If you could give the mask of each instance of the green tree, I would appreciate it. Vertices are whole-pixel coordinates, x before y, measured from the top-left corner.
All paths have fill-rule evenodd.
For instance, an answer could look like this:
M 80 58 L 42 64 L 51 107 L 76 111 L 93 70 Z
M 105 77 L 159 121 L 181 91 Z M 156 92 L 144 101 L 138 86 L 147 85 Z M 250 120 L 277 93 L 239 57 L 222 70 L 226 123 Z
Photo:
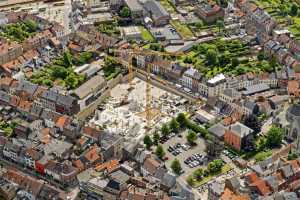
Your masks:
M 293 3 L 290 9 L 290 15 L 292 16 L 296 16 L 298 13 L 298 6 L 294 3 Z
M 159 144 L 160 136 L 158 132 L 155 132 L 153 135 L 153 143 L 154 145 L 158 145 Z
M 192 145 L 195 145 L 195 141 L 197 140 L 197 135 L 193 130 L 189 130 L 188 133 L 188 135 L 186 137 L 187 141 Z
M 183 113 L 179 113 L 177 116 L 176 120 L 179 124 L 181 128 L 183 128 L 187 126 L 187 121 L 188 121 L 185 114 Z
M 215 173 L 220 172 L 223 166 L 223 161 L 221 159 L 217 159 L 212 161 L 208 164 L 207 170 L 210 172 L 208 173 Z
M 217 20 L 216 24 L 219 30 L 219 34 L 221 32 L 221 28 L 222 29 L 225 27 L 224 22 L 223 20 Z
M 73 65 L 72 60 L 72 56 L 70 52 L 69 51 L 65 51 L 63 55 L 63 61 L 65 66 L 68 67 L 72 66 Z
M 52 74 L 52 78 L 53 76 L 56 80 L 58 78 L 63 80 L 67 77 L 68 73 L 68 72 L 64 67 L 58 66 L 54 66 L 52 72 L 51 76 Z
M 194 24 L 197 29 L 201 29 L 203 26 L 203 21 L 199 21 Z
M 147 149 L 149 150 L 153 144 L 152 140 L 149 135 L 146 135 L 144 138 L 144 144 L 145 144 Z
M 176 158 L 172 161 L 171 166 L 171 168 L 175 174 L 179 175 L 182 169 L 181 165 L 178 159 Z
M 230 63 L 230 52 L 229 51 L 225 51 L 220 57 L 219 55 L 219 64 L 222 66 L 224 66 Z
M 270 59 L 269 63 L 270 69 L 268 72 L 271 72 L 276 70 L 277 64 L 276 58 L 274 56 Z
M 208 49 L 207 53 L 206 54 L 206 60 L 209 65 L 213 65 L 217 64 L 217 52 L 213 49 Z
M 172 120 L 171 120 L 169 125 L 172 132 L 178 133 L 180 125 L 177 121 L 176 118 L 172 118 Z
M 203 175 L 203 169 L 201 168 L 197 169 L 193 174 L 193 176 L 197 179 L 195 180 L 199 180 L 198 181 L 202 179 Z
M 125 6 L 121 9 L 120 14 L 120 16 L 126 18 L 130 17 L 131 16 L 131 12 L 129 8 L 126 6 Z
M 167 136 L 170 132 L 170 130 L 167 124 L 166 123 L 162 125 L 161 130 L 163 136 Z
M 265 58 L 264 52 L 262 51 L 260 51 L 257 56 L 257 59 L 260 61 L 264 60 Z
M 195 181 L 193 176 L 191 175 L 190 174 L 187 178 L 186 182 L 187 180 L 187 182 L 190 186 L 194 186 L 195 185 Z
M 73 73 L 69 75 L 68 75 L 66 79 L 65 78 L 65 82 L 67 86 L 69 89 L 73 89 L 77 87 L 78 83 L 78 79 L 76 77 L 74 73 Z
M 161 159 L 165 156 L 165 152 L 162 146 L 160 145 L 158 145 L 155 152 L 156 156 Z
M 237 67 L 240 63 L 238 59 L 236 58 L 234 58 L 231 60 L 231 64 L 233 68 Z
M 282 142 L 283 136 L 283 130 L 280 128 L 276 126 L 272 126 L 268 132 L 267 134 L 266 141 L 266 145 L 271 148 L 280 146 Z
M 28 31 L 31 33 L 36 32 L 38 28 L 38 26 L 36 22 L 32 20 L 27 20 L 24 22 L 27 27 Z

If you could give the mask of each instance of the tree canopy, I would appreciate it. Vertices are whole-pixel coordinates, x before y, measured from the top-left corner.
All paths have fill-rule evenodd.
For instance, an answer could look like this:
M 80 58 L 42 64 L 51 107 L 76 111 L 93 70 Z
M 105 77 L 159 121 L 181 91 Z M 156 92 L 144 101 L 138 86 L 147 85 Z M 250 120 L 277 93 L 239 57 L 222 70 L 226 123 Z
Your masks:
M 266 145 L 271 148 L 277 147 L 281 145 L 283 137 L 283 129 L 276 126 L 272 126 L 268 132 L 267 134 L 266 141 Z
M 156 156 L 161 159 L 165 156 L 165 152 L 162 146 L 160 145 L 158 145 L 155 152 Z
M 172 161 L 171 166 L 171 168 L 175 174 L 178 174 L 176 175 L 180 174 L 180 173 L 182 169 L 181 165 L 178 159 L 176 158 Z

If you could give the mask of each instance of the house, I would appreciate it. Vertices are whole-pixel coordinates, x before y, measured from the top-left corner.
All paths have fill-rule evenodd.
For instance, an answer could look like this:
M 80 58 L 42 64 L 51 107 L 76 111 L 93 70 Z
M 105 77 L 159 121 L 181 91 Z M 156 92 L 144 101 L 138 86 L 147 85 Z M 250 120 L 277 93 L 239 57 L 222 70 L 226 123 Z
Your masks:
M 80 106 L 80 110 L 84 108 L 89 105 L 97 99 L 102 95 L 106 88 L 107 84 L 106 80 L 100 75 L 96 75 L 81 85 L 81 86 L 74 90 L 74 94 L 76 95 L 78 99 L 78 103 Z
M 204 93 L 206 96 L 211 97 L 215 97 L 219 95 L 226 87 L 226 78 L 224 74 L 219 74 L 206 81 L 206 87 L 200 87 L 206 90 L 199 93 Z
M 3 178 L 1 178 L 0 181 L 0 197 L 6 200 L 12 200 L 16 197 L 17 189 L 18 189 L 17 186 L 12 183 L 11 183 Z
M 199 70 L 192 68 L 188 68 L 183 74 L 181 80 L 180 79 L 181 84 L 190 89 L 194 91 L 198 91 L 198 86 L 199 82 L 201 79 L 201 74 L 197 71 Z
M 2 38 L 0 38 L 0 66 L 3 64 L 16 59 L 23 54 L 22 45 L 15 43 L 17 42 L 8 41 Z
M 219 19 L 223 19 L 225 14 L 224 10 L 218 5 L 217 4 L 213 4 L 202 2 L 202 3 L 198 5 L 195 7 L 195 11 L 196 15 L 200 17 L 201 19 L 207 23 L 212 23 L 218 20 Z
M 74 185 L 77 183 L 77 179 L 76 177 L 78 172 L 77 168 L 76 168 L 72 166 L 66 162 L 60 163 L 52 161 L 48 161 L 48 162 L 45 167 L 45 173 L 49 176 L 53 177 L 54 180 L 58 181 L 62 184 L 69 185 Z
M 138 1 L 139 0 L 126 0 L 124 1 L 126 6 L 130 9 L 132 18 L 133 18 L 133 20 L 137 21 L 141 21 L 142 17 L 143 19 L 144 13 L 145 12 L 142 6 Z
M 32 169 L 36 169 L 36 161 L 40 160 L 42 158 L 43 154 L 42 152 L 37 150 L 38 149 L 30 148 L 28 149 L 27 149 L 24 156 L 25 158 L 25 165 L 30 168 Z
M 218 182 L 214 182 L 210 184 L 208 190 L 208 200 L 217 200 L 221 199 L 221 197 L 224 191 L 224 185 L 222 183 Z
M 244 125 L 239 122 L 237 122 L 234 124 L 229 126 L 225 131 L 224 138 L 224 142 L 231 146 L 233 148 L 239 151 L 251 148 L 252 144 L 253 134 L 252 136 L 253 130 L 248 127 Z
M 101 152 L 103 156 L 103 160 L 105 161 L 113 159 L 121 159 L 123 154 L 124 138 L 118 135 L 112 133 L 104 132 L 101 138 L 100 143 Z
M 18 198 L 22 199 L 37 200 L 38 200 L 38 195 L 42 188 L 44 184 L 44 182 L 40 180 L 38 180 L 30 176 L 26 176 L 26 175 L 19 172 L 19 171 L 12 169 L 10 169 L 3 175 L 4 179 L 5 179 L 18 185 L 20 189 L 17 194 Z
M 300 128 L 300 106 L 297 104 L 291 104 L 286 113 L 286 118 L 289 123 L 289 126 L 284 128 L 287 128 L 288 132 L 286 137 L 292 141 L 294 141 L 299 140 Z M 299 146 L 296 147 L 299 148 Z
M 177 63 L 175 63 L 171 65 L 171 69 L 169 70 L 168 71 L 165 75 L 167 78 L 167 79 L 175 81 L 179 80 L 182 76 L 184 72 L 186 69 L 186 68 Z
M 22 146 L 15 144 L 12 142 L 11 141 L 7 141 L 4 146 L 3 151 L 3 156 L 15 162 L 19 162 L 20 161 L 20 157 L 19 157 L 21 150 Z
M 64 192 L 57 188 L 48 184 L 44 184 L 37 198 L 37 199 L 42 200 L 52 199 L 55 200 L 63 200 L 67 198 L 67 196 Z
M 170 17 L 169 13 L 168 13 L 162 5 L 158 1 L 154 0 L 147 0 L 143 5 L 144 9 L 147 11 L 149 16 L 152 20 L 154 26 L 161 26 L 166 25 L 169 23 Z
M 220 95 L 219 98 L 223 101 L 228 103 L 232 103 L 235 100 L 239 100 L 237 99 L 241 98 L 241 93 L 236 90 L 231 88 L 228 88 L 224 90 L 223 91 Z

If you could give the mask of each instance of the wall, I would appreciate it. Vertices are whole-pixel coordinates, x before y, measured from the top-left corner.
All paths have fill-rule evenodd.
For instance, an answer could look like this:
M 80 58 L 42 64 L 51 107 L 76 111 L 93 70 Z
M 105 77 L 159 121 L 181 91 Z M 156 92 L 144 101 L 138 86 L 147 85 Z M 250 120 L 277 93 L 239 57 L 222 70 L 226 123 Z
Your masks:
M 77 114 L 76 117 L 79 121 L 83 121 L 84 120 L 89 116 L 93 114 L 97 108 L 104 100 L 110 96 L 110 92 L 112 88 L 113 88 L 118 84 L 122 82 L 124 82 L 128 80 L 128 78 L 126 75 L 124 78 L 122 74 L 119 74 L 116 78 L 109 80 L 107 84 L 108 89 L 105 91 L 103 93 L 98 99 L 86 107 Z

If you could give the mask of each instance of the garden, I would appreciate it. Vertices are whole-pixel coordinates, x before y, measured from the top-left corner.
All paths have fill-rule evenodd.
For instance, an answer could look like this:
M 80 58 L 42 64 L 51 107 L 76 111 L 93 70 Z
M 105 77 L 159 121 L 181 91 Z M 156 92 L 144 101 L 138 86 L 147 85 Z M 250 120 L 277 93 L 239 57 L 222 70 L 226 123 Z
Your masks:
M 102 33 L 104 33 L 110 36 L 114 36 L 115 37 L 120 35 L 120 32 L 117 21 L 113 21 L 115 22 L 109 23 L 110 24 L 105 23 L 98 25 L 98 31 Z
M 249 46 L 241 41 L 237 40 L 225 41 L 220 39 L 212 42 L 199 44 L 200 45 L 194 45 L 193 50 L 186 55 L 180 57 L 179 62 L 184 65 L 188 64 L 192 64 L 199 72 L 203 74 L 208 78 L 215 76 L 217 74 L 222 73 L 230 75 L 239 75 L 244 74 L 250 72 L 258 73 L 265 72 L 273 72 L 275 67 L 278 67 L 277 63 L 271 60 L 267 60 L 265 56 L 261 52 L 257 57 L 249 57 L 249 53 L 251 56 L 251 50 Z
M 10 137 L 12 135 L 15 128 L 17 124 L 18 123 L 13 122 L 9 122 L 1 121 L 0 124 L 0 129 L 3 133 L 5 137 Z
M 153 42 L 155 41 L 155 39 L 152 35 L 147 29 L 142 26 L 139 27 L 141 32 L 141 36 L 144 41 Z
M 34 83 L 44 85 L 50 87 L 54 85 L 59 85 L 64 87 L 67 89 L 75 89 L 85 81 L 85 76 L 74 72 L 74 67 L 82 65 L 91 62 L 93 58 L 93 53 L 89 52 L 83 52 L 77 55 L 72 55 L 69 51 L 65 51 L 63 56 L 56 59 L 52 63 L 47 65 L 42 69 L 33 73 L 34 74 L 30 77 L 30 81 Z
M 183 39 L 190 39 L 195 36 L 194 35 L 190 28 L 187 25 L 183 24 L 177 20 L 171 20 L 170 23 L 176 30 Z
M 187 182 L 190 186 L 197 187 L 198 187 L 208 182 L 214 178 L 214 177 L 225 173 L 231 170 L 231 168 L 228 164 L 224 164 L 224 162 L 220 159 L 216 159 L 208 163 L 208 164 L 206 169 L 202 168 L 200 168 L 193 172 L 193 174 L 189 175 L 187 178 Z
M 109 80 L 116 77 L 121 71 L 121 65 L 117 62 L 111 57 L 107 56 L 108 57 L 105 57 L 104 61 L 104 65 L 102 69 L 104 73 L 104 78 L 105 76 L 106 80 Z
M 0 36 L 7 38 L 13 41 L 19 42 L 20 43 L 24 41 L 26 39 L 35 35 L 38 30 L 38 26 L 37 23 L 32 20 L 25 20 L 27 21 L 0 26 Z
M 300 17 L 299 6 L 295 1 L 289 0 L 285 1 L 279 0 L 255 0 L 256 4 L 262 8 L 263 8 L 273 17 L 278 21 L 280 25 L 286 27 L 294 34 L 297 39 L 300 39 L 300 28 L 299 30 L 300 24 Z

